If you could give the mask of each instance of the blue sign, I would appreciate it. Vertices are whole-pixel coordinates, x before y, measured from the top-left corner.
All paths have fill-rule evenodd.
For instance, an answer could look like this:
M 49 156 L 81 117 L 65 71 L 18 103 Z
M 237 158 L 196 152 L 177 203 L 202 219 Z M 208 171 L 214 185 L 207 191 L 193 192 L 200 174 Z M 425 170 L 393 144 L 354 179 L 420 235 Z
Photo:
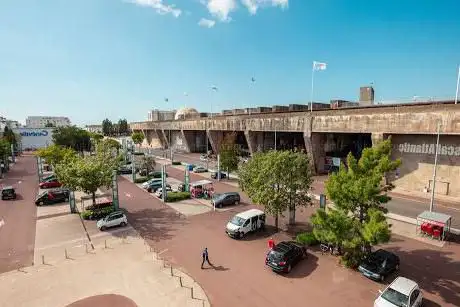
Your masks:
M 26 131 L 20 132 L 20 135 L 23 137 L 29 137 L 44 136 L 48 136 L 48 131 L 46 130 L 43 130 L 39 131 L 34 131 L 30 132 Z

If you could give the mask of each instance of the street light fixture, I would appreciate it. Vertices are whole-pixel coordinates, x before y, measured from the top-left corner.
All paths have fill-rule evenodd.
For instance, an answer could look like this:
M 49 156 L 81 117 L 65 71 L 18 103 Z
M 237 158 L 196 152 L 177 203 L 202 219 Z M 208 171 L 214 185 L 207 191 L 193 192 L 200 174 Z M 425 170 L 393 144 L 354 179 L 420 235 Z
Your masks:
M 433 176 L 432 183 L 433 181 L 431 193 L 430 209 L 429 209 L 431 213 L 433 210 L 434 204 L 435 190 L 436 180 L 437 170 L 438 150 L 439 145 L 440 131 L 441 124 L 442 123 L 438 122 L 437 127 L 437 138 L 435 150 L 435 158 L 433 172 Z

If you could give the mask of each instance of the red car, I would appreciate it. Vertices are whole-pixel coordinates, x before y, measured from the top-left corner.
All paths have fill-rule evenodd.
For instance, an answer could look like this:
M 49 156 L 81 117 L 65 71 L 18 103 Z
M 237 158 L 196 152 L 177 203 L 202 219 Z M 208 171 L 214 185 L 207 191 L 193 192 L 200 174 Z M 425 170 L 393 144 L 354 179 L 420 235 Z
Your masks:
M 56 179 L 50 179 L 52 180 L 45 181 L 40 183 L 39 186 L 42 189 L 55 188 L 60 187 L 63 185 Z

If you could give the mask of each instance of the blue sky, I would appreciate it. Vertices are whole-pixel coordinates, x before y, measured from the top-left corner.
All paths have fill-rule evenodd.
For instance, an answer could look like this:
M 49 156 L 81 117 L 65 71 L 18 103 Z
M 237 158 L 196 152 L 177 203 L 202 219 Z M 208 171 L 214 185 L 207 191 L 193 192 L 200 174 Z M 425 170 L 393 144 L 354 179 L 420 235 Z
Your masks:
M 45 115 L 68 116 L 78 125 L 98 123 L 107 117 L 111 119 L 126 118 L 130 121 L 146 120 L 149 108 L 165 109 L 186 106 L 205 111 L 227 108 L 308 102 L 310 98 L 312 60 L 328 63 L 327 70 L 315 73 L 314 100 L 325 101 L 335 98 L 357 100 L 360 86 L 373 82 L 378 100 L 409 99 L 415 95 L 422 97 L 455 97 L 457 66 L 460 62 L 460 2 L 456 0 L 431 1 L 395 0 L 378 1 L 336 0 L 77 0 L 1 0 L 0 8 L 0 115 L 22 121 L 28 115 Z M 215 93 L 209 88 L 214 84 L 220 89 Z

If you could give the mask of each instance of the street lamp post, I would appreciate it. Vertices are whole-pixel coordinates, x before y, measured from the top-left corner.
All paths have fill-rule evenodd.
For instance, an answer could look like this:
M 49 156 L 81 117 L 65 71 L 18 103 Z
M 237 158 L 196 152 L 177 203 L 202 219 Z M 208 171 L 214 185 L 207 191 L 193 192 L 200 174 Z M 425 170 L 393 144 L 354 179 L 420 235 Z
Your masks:
M 438 122 L 437 129 L 437 138 L 435 150 L 435 158 L 433 172 L 433 176 L 432 183 L 433 181 L 431 192 L 430 211 L 431 213 L 433 210 L 434 205 L 435 189 L 436 182 L 437 168 L 438 152 L 440 133 L 440 126 L 441 126 L 440 122 Z

